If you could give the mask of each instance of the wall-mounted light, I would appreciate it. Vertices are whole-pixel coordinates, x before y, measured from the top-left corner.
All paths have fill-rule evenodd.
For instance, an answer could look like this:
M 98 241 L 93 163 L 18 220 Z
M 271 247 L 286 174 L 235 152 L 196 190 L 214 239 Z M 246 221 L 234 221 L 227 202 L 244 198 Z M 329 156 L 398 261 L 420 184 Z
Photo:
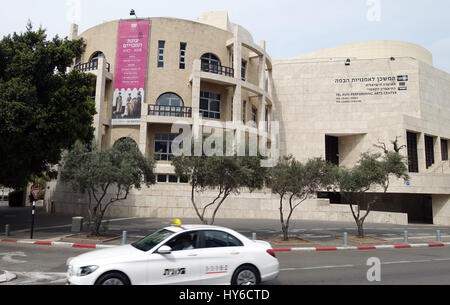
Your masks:
M 350 58 L 349 60 L 348 58 L 345 63 L 345 66 L 350 66 L 351 62 Z
M 391 61 L 395 61 L 396 60 L 395 57 L 391 57 L 390 59 Z
M 133 8 L 130 12 L 130 16 L 136 16 L 135 10 Z

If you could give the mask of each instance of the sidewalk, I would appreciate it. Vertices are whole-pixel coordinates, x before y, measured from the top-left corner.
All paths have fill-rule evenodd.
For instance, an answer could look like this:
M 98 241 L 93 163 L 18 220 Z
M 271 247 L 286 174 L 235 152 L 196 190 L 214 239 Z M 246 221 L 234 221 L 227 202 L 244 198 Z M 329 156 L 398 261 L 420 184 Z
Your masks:
M 349 235 L 348 247 L 370 247 L 382 245 L 429 244 L 436 243 L 436 229 L 441 229 L 442 242 L 450 242 L 450 228 L 425 225 L 417 225 L 403 226 L 366 224 L 367 241 L 362 242 L 352 237 L 356 232 L 355 224 L 350 222 L 346 223 L 310 221 L 292 221 L 290 235 L 295 240 L 289 244 L 274 242 L 274 238 L 281 237 L 280 221 L 276 220 L 219 219 L 215 225 L 229 227 L 250 238 L 255 232 L 258 239 L 266 239 L 275 247 L 290 249 L 306 248 L 310 249 L 317 248 L 340 248 L 344 246 L 343 236 L 346 231 Z M 86 241 L 79 241 L 75 240 L 68 243 L 60 242 L 65 238 L 76 233 L 71 233 L 72 223 L 72 216 L 46 214 L 42 207 L 38 207 L 35 215 L 34 239 L 30 241 L 31 212 L 29 208 L 11 208 L 0 205 L 0 240 L 8 242 L 12 241 L 32 244 L 38 241 L 48 245 L 53 244 L 66 245 L 73 244 L 86 245 Z M 102 243 L 107 246 L 116 246 L 122 243 L 121 233 L 127 230 L 127 243 L 131 243 L 164 227 L 171 225 L 173 219 L 137 218 L 122 218 L 120 219 L 105 219 L 104 225 L 108 227 L 107 233 L 117 235 L 117 239 Z M 200 224 L 199 219 L 182 219 L 184 224 Z M 409 230 L 409 242 L 405 244 L 403 235 L 404 230 Z M 10 224 L 10 236 L 5 236 L 5 224 Z M 86 222 L 83 228 L 84 233 L 88 233 L 88 226 Z M 97 244 L 93 241 L 88 244 Z

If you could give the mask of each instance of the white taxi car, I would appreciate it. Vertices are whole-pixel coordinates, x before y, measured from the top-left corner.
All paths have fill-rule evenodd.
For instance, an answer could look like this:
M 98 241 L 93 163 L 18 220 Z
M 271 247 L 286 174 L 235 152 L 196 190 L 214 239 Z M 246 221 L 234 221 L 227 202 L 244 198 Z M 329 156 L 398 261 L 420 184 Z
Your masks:
M 270 244 L 264 241 L 253 241 L 230 229 L 214 226 L 196 225 L 166 227 L 130 245 L 89 252 L 68 260 L 68 267 L 67 280 L 69 284 L 78 285 L 167 285 L 172 284 L 181 285 L 185 284 L 190 285 L 254 285 L 277 278 L 279 273 L 279 262 Z

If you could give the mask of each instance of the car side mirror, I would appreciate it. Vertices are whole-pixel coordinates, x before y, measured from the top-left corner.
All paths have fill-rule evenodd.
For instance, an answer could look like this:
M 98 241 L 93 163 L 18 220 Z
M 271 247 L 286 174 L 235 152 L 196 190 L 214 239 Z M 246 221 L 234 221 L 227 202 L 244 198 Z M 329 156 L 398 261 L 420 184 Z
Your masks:
M 167 255 L 167 254 L 171 254 L 172 250 L 172 248 L 168 246 L 165 245 L 165 246 L 160 247 L 157 251 L 158 254 Z

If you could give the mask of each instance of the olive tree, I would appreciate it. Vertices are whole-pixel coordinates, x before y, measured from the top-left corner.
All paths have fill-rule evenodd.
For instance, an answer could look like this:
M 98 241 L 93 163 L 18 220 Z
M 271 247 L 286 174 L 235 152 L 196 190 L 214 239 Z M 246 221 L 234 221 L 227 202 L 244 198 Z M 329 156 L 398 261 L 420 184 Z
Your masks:
M 287 241 L 289 238 L 289 227 L 294 211 L 305 201 L 316 196 L 317 191 L 327 186 L 333 180 L 330 180 L 330 174 L 333 169 L 327 162 L 320 158 L 312 159 L 303 164 L 291 156 L 281 158 L 279 164 L 269 170 L 267 181 L 267 186 L 272 189 L 273 193 L 279 195 L 279 204 L 280 218 L 284 240 Z
M 218 212 L 221 207 L 229 196 L 233 194 L 238 194 L 245 188 L 251 191 L 263 188 L 265 179 L 266 168 L 261 167 L 261 157 L 255 156 L 207 156 L 204 155 L 200 156 L 179 156 L 174 158 L 173 165 L 178 176 L 189 178 L 191 189 L 191 201 L 197 216 L 203 224 L 214 224 Z M 201 202 L 206 196 L 204 195 L 207 191 L 216 192 L 215 197 L 205 204 Z M 211 211 L 208 215 L 209 209 Z
M 383 194 L 386 194 L 389 188 L 391 176 L 400 179 L 409 180 L 408 170 L 403 157 L 397 152 L 391 152 L 387 151 L 384 155 L 377 153 L 366 153 L 362 154 L 360 159 L 356 166 L 352 168 L 342 167 L 337 168 L 335 179 L 336 188 L 339 189 L 343 198 L 349 205 L 358 230 L 358 237 L 364 238 L 364 223 L 380 197 L 377 193 L 381 188 Z M 368 199 L 367 192 L 372 192 L 372 196 Z
M 61 180 L 71 186 L 73 191 L 82 193 L 88 195 L 88 210 L 91 222 L 90 235 L 95 236 L 100 235 L 100 227 L 105 214 L 109 207 L 114 203 L 126 200 L 130 192 L 133 188 L 140 189 L 143 181 L 147 187 L 155 183 L 155 176 L 153 172 L 154 166 L 154 161 L 143 156 L 136 144 L 133 140 L 126 138 L 117 142 L 114 146 L 107 150 L 101 151 L 96 147 L 91 147 L 88 145 L 77 145 L 71 150 L 64 154 L 61 175 Z

